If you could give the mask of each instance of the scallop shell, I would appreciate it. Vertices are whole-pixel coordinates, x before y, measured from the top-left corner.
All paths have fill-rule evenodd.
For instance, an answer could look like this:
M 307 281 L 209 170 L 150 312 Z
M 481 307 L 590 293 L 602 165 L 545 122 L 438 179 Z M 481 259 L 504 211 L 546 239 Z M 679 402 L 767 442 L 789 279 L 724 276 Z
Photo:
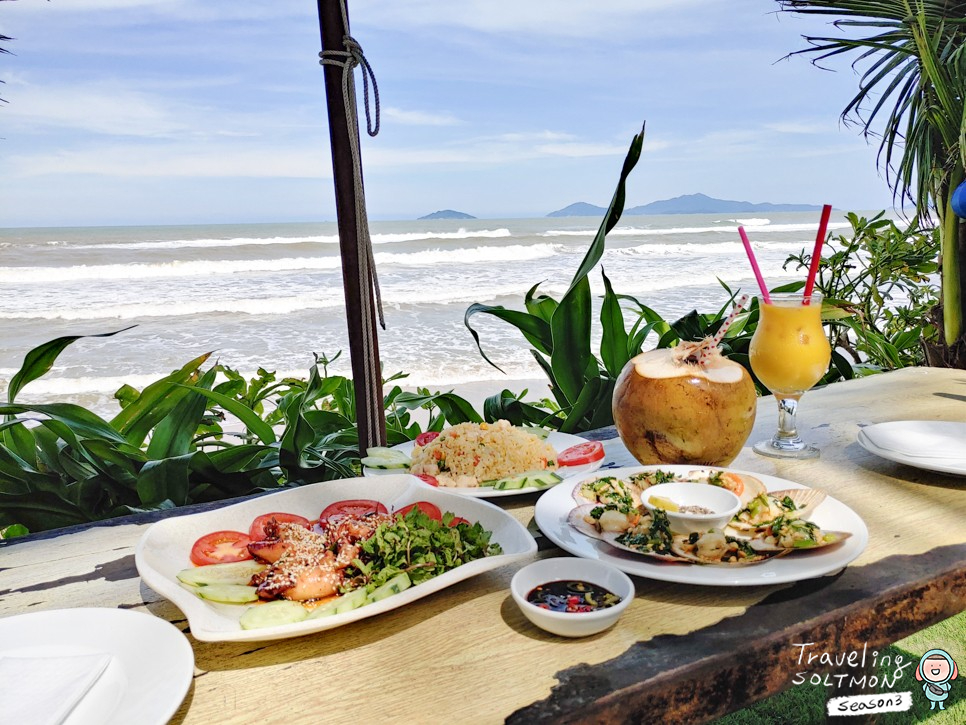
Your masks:
M 681 564 L 689 564 L 690 562 L 682 560 L 680 557 L 670 554 L 663 554 L 631 547 L 617 541 L 619 533 L 611 532 L 605 532 L 598 537 L 615 548 L 630 552 L 636 554 L 668 562 L 673 562 Z
M 698 469 L 689 472 L 683 480 L 700 483 L 707 483 L 714 474 L 722 474 L 725 478 L 740 481 L 742 490 L 740 494 L 735 491 L 739 498 L 743 508 L 755 497 L 767 491 L 764 483 L 754 476 L 721 469 Z M 734 490 L 732 487 L 728 486 L 729 490 Z
M 573 488 L 572 497 L 578 505 L 591 504 L 595 504 L 599 503 L 599 498 L 590 498 L 582 492 L 584 486 L 606 478 L 611 478 L 619 482 L 630 490 L 632 494 L 636 493 L 639 501 L 640 497 L 640 488 L 619 477 L 611 475 L 599 475 L 582 480 Z
M 689 537 L 680 535 L 673 537 L 671 547 L 672 551 L 677 557 L 696 564 L 729 567 L 754 565 L 787 554 L 789 550 L 783 549 L 776 550 L 770 549 L 760 549 L 753 547 L 758 554 L 755 558 L 732 562 L 726 562 L 716 559 L 706 559 L 688 551 L 684 545 Z
M 794 512 L 796 518 L 803 519 L 807 519 L 814 511 L 825 499 L 827 495 L 823 490 L 807 488 L 805 489 L 791 489 L 767 492 L 769 496 L 780 500 L 786 496 L 790 498 L 795 504 L 796 508 Z
M 852 532 L 836 531 L 820 531 L 823 539 L 829 536 L 836 537 L 831 541 L 821 541 L 812 546 L 802 547 L 784 548 L 770 545 L 763 540 L 754 538 L 748 541 L 749 546 L 757 551 L 764 552 L 781 552 L 787 554 L 792 554 L 798 552 L 814 551 L 836 545 L 852 536 Z
M 585 521 L 584 517 L 595 507 L 595 504 L 582 504 L 571 510 L 568 516 L 568 523 L 577 530 L 586 535 L 595 538 L 602 538 L 602 533 L 598 530 L 596 526 Z

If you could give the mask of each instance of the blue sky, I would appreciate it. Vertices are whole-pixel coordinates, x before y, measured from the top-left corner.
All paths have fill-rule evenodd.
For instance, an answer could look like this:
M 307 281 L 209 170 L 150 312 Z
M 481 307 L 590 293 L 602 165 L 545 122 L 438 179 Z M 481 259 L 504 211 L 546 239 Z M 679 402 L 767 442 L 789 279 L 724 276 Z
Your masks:
M 350 0 L 351 29 L 376 72 L 382 104 L 382 132 L 362 145 L 370 219 L 410 219 L 447 207 L 485 218 L 540 216 L 578 200 L 607 205 L 630 139 L 647 120 L 644 154 L 628 185 L 628 206 L 695 192 L 726 199 L 824 204 L 848 211 L 889 208 L 892 196 L 876 167 L 876 147 L 839 122 L 838 114 L 855 92 L 858 78 L 846 63 L 835 63 L 833 73 L 816 69 L 804 58 L 780 59 L 803 46 L 802 33 L 835 32 L 822 21 L 779 14 L 772 0 L 381 0 Z M 19 0 L 0 3 L 0 33 L 16 38 L 8 47 L 15 55 L 0 55 L 0 93 L 9 102 L 0 108 L 0 226 L 43 226 L 306 221 L 335 219 L 316 4 L 305 0 L 252 3 L 230 0 Z

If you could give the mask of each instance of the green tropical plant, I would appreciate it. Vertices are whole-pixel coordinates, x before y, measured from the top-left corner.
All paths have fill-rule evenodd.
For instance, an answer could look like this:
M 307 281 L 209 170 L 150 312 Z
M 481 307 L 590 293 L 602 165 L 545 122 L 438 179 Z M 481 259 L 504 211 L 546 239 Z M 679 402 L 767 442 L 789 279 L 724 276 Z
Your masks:
M 938 270 L 936 259 L 939 246 L 938 229 L 921 230 L 914 226 L 903 229 L 881 212 L 870 219 L 849 212 L 847 216 L 852 228 L 850 237 L 844 234 L 826 240 L 816 279 L 816 288 L 824 296 L 831 341 L 834 348 L 849 355 L 854 369 L 866 373 L 925 364 L 926 356 L 924 343 L 939 336 L 936 327 L 927 321 L 929 311 L 936 303 L 938 290 L 933 280 Z M 808 269 L 812 255 L 804 252 L 788 257 L 784 267 L 794 264 L 796 269 Z
M 327 365 L 337 358 L 316 357 L 306 379 L 276 379 L 274 374 L 262 368 L 250 381 L 218 362 L 205 369 L 210 354 L 202 355 L 140 391 L 125 385 L 116 394 L 122 408 L 110 421 L 73 403 L 26 404 L 16 401 L 23 388 L 49 371 L 60 353 L 83 336 L 59 337 L 28 352 L 21 368 L 7 386 L 7 403 L 0 408 L 0 536 L 6 537 L 60 527 L 132 513 L 247 495 L 256 492 L 357 475 L 359 469 L 358 432 L 354 422 L 354 388 L 350 379 L 328 373 Z M 391 442 L 402 442 L 422 432 L 411 412 L 424 408 L 432 428 L 481 418 L 468 402 L 450 392 L 404 392 L 396 385 L 385 397 Z
M 501 369 L 484 353 L 478 332 L 469 323 L 474 314 L 489 314 L 517 328 L 531 346 L 531 352 L 549 380 L 554 405 L 526 404 L 507 391 L 488 399 L 484 409 L 487 418 L 504 417 L 515 423 L 551 426 L 565 432 L 578 432 L 612 424 L 612 395 L 617 378 L 628 361 L 639 353 L 652 332 L 657 338 L 655 347 L 672 347 L 684 341 L 699 341 L 718 332 L 732 308 L 738 293 L 722 283 L 729 299 L 713 313 L 691 312 L 672 323 L 632 296 L 616 293 L 602 269 L 604 292 L 599 314 L 601 337 L 598 356 L 592 353 L 592 301 L 588 275 L 603 256 L 606 235 L 617 223 L 623 211 L 626 180 L 639 159 L 643 142 L 643 131 L 632 140 L 611 204 L 566 293 L 560 301 L 538 293 L 539 283 L 528 290 L 524 298 L 525 312 L 476 303 L 468 308 L 463 319 L 484 359 L 496 368 Z M 747 349 L 758 318 L 756 303 L 739 315 L 728 329 L 721 343 L 722 352 L 750 370 Z M 848 362 L 838 354 L 823 383 L 852 375 Z M 779 291 L 798 289 L 805 283 L 775 289 Z M 633 320 L 629 330 L 624 316 Z M 756 381 L 761 392 L 767 391 Z
M 848 54 L 857 54 L 852 66 L 864 66 L 858 91 L 842 112 L 843 122 L 859 124 L 866 137 L 880 136 L 880 163 L 896 198 L 915 203 L 915 219 L 926 227 L 932 213 L 938 218 L 941 244 L 942 296 L 937 312 L 944 334 L 935 358 L 952 367 L 966 367 L 966 338 L 963 333 L 966 304 L 966 227 L 952 209 L 953 192 L 965 179 L 966 153 L 966 0 L 778 0 L 782 11 L 835 17 L 834 26 L 850 34 L 805 38 L 811 47 L 792 53 L 812 55 L 814 64 Z
M 550 389 L 563 417 L 547 417 L 547 422 L 566 432 L 597 427 L 611 422 L 610 400 L 616 375 L 638 347 L 638 340 L 644 339 L 639 330 L 627 333 L 618 297 L 614 292 L 606 275 L 602 273 L 606 290 L 600 315 L 604 332 L 598 359 L 591 350 L 592 298 L 588 275 L 603 255 L 606 235 L 617 223 L 624 209 L 626 179 L 640 158 L 644 135 L 643 130 L 633 138 L 623 165 L 616 191 L 596 235 L 564 295 L 558 300 L 538 292 L 539 282 L 526 292 L 524 303 L 527 311 L 518 311 L 476 303 L 467 308 L 463 321 L 475 340 L 481 355 L 495 368 L 500 369 L 483 351 L 478 333 L 470 324 L 471 317 L 479 313 L 491 315 L 516 327 L 532 346 L 532 354 L 550 381 Z

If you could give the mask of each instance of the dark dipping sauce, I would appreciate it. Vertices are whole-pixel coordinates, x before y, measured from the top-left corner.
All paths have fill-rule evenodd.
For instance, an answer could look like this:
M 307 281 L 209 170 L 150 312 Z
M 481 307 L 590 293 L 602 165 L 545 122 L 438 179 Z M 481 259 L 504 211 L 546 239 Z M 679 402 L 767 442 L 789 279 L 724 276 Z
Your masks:
M 540 585 L 529 592 L 527 596 L 527 601 L 539 607 L 554 611 L 575 613 L 592 612 L 611 607 L 620 602 L 621 598 L 601 586 L 578 580 L 559 580 Z

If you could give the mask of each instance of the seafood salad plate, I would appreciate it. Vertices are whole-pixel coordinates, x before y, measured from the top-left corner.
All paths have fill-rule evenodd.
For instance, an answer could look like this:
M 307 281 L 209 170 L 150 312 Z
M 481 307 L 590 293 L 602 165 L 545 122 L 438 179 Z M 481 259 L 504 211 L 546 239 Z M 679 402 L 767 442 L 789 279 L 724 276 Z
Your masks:
M 362 459 L 364 476 L 370 477 L 409 471 L 433 486 L 467 497 L 493 498 L 545 491 L 563 481 L 587 475 L 598 469 L 604 461 L 605 454 L 601 443 L 570 434 L 533 428 L 513 426 L 503 420 L 492 423 L 461 423 L 437 432 L 425 432 L 414 440 L 389 448 L 370 448 Z
M 200 641 L 266 641 L 320 632 L 401 607 L 465 579 L 535 554 L 536 542 L 522 524 L 494 504 L 430 487 L 415 477 L 404 473 L 373 479 L 353 478 L 313 484 L 255 498 L 216 510 L 162 520 L 151 525 L 137 544 L 134 561 L 144 583 L 184 612 L 193 636 Z
M 550 491 L 536 502 L 535 523 L 548 538 L 572 555 L 601 560 L 631 574 L 664 581 L 715 586 L 749 586 L 785 583 L 837 573 L 862 553 L 868 541 L 868 527 L 854 511 L 825 492 L 776 477 L 729 469 L 674 465 L 617 468 L 596 473 Z

